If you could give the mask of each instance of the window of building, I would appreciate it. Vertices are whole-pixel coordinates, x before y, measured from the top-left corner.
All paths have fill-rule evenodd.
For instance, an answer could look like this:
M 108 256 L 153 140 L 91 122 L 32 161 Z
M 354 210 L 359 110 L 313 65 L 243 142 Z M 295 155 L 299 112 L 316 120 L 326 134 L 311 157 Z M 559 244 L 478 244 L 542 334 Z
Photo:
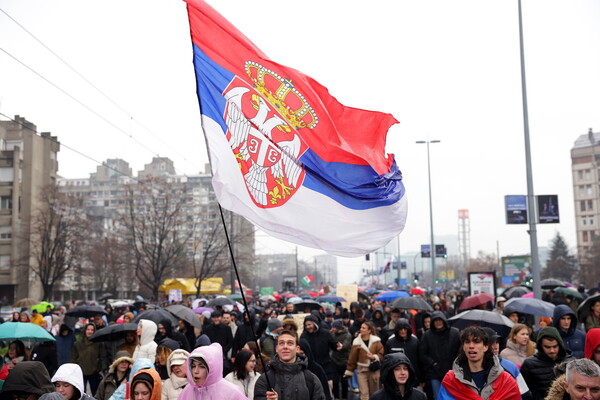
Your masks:
M 0 227 L 0 240 L 4 240 L 11 239 L 12 236 L 11 231 L 11 227 L 9 226 L 2 226 L 4 227 Z
M 593 201 L 591 200 L 587 200 L 587 211 L 593 211 Z
M 590 185 L 586 185 L 586 195 L 590 196 L 591 194 L 592 196 L 592 186 Z
M 579 181 L 583 180 L 583 170 L 579 170 L 578 172 L 577 170 L 577 176 L 578 180 L 581 180 Z
M 0 255 L 0 270 L 9 270 L 10 268 L 10 255 Z
M 580 200 L 580 210 L 581 212 L 585 212 L 586 210 L 586 201 L 582 200 L 581 202 Z
M 12 197 L 10 196 L 0 196 L 0 210 L 5 210 L 12 209 Z
M 588 218 L 584 217 L 582 219 L 582 225 L 585 225 L 583 226 L 587 225 L 587 219 Z
M 592 179 L 591 172 L 591 170 L 590 169 L 586 169 L 585 171 L 584 169 L 584 179 L 589 181 L 590 180 Z
M 584 242 L 588 242 L 589 240 L 588 232 L 586 231 L 582 231 L 582 241 Z

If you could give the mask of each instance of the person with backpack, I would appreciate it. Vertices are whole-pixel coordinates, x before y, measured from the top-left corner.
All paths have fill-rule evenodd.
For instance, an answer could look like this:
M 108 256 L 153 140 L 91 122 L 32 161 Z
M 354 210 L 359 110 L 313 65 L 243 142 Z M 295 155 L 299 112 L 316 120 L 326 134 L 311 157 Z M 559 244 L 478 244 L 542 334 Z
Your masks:
M 306 399 L 317 400 L 325 400 L 325 396 L 322 385 L 317 376 L 308 370 L 308 362 L 306 357 L 298 353 L 299 349 L 298 336 L 295 332 L 289 331 L 282 331 L 277 339 L 276 353 L 265 374 L 261 375 L 255 385 L 254 396 L 254 400 L 302 400 Z

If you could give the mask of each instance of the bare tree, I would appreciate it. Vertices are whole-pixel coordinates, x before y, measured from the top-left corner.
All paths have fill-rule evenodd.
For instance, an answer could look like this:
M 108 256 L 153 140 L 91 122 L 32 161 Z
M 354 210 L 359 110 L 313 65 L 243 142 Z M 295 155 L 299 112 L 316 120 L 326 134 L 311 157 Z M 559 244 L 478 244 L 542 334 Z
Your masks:
M 154 299 L 158 299 L 158 290 L 164 279 L 177 266 L 185 264 L 185 246 L 191 236 L 191 232 L 186 223 L 186 207 L 187 195 L 184 185 L 173 185 L 159 178 L 150 177 L 137 185 L 129 186 L 126 190 L 126 209 L 121 219 L 131 251 L 131 263 L 135 267 L 136 275 L 141 285 L 150 291 Z
M 31 267 L 34 272 L 39 278 L 42 286 L 44 299 L 52 299 L 55 285 L 64 277 L 65 273 L 81 262 L 83 238 L 86 226 L 86 220 L 83 210 L 81 199 L 61 193 L 55 185 L 50 185 L 41 192 L 40 207 L 35 213 L 32 219 L 30 235 L 27 239 L 30 243 L 35 262 Z
M 123 274 L 123 269 L 130 259 L 126 255 L 127 249 L 116 234 L 109 232 L 104 232 L 102 236 L 96 237 L 88 243 L 87 250 L 87 258 L 89 262 L 90 272 L 94 279 L 97 288 L 104 292 L 109 292 L 116 295 L 120 288 L 125 277 Z

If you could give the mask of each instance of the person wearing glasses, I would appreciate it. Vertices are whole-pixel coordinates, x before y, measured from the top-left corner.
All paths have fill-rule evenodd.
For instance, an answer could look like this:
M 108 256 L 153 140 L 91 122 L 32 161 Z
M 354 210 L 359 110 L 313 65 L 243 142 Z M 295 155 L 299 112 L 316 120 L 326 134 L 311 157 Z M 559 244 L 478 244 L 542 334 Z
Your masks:
M 240 388 L 248 399 L 254 399 L 254 388 L 260 374 L 255 371 L 257 360 L 255 354 L 251 351 L 242 349 L 237 353 L 235 361 L 233 365 L 233 370 L 224 378 Z

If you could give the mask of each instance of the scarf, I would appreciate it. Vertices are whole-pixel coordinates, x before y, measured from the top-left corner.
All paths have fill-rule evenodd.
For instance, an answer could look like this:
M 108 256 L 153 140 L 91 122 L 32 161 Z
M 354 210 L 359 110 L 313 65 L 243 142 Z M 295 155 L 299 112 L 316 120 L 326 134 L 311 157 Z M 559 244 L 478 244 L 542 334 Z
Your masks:
M 510 374 L 505 371 L 504 370 L 492 384 L 492 388 L 493 392 L 488 400 L 521 400 L 521 395 L 515 379 Z M 453 398 L 464 400 L 483 400 L 481 396 L 470 387 L 466 385 L 456 378 L 452 370 L 445 375 L 442 384 Z

